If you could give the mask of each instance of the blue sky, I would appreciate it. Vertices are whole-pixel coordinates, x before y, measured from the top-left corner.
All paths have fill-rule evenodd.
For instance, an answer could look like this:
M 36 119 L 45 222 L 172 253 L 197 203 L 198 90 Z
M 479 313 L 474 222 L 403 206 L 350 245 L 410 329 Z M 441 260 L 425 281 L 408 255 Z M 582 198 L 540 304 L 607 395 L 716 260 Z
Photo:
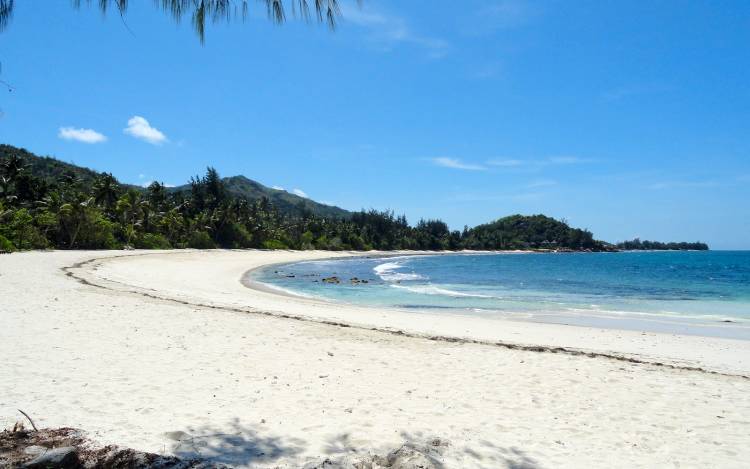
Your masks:
M 428 1 L 365 0 L 361 9 L 353 1 L 342 0 L 344 15 L 336 32 L 293 20 L 280 27 L 268 22 L 260 4 L 244 23 L 210 25 L 202 47 L 187 22 L 177 25 L 147 1 L 130 2 L 126 28 L 117 14 L 104 17 L 94 8 L 72 9 L 68 1 L 26 0 L 19 3 L 11 26 L 0 36 L 1 78 L 14 86 L 14 92 L 0 94 L 0 141 L 114 174 L 122 181 L 141 184 L 153 179 L 178 185 L 211 164 L 223 175 L 243 174 L 267 185 L 302 191 L 313 199 L 349 208 L 393 209 L 415 222 L 421 217 L 441 217 L 455 229 L 515 213 L 544 213 L 592 230 L 599 239 L 614 241 L 635 237 L 664 240 L 705 240 L 717 249 L 750 248 L 750 3 L 738 1 L 579 2 L 502 0 Z

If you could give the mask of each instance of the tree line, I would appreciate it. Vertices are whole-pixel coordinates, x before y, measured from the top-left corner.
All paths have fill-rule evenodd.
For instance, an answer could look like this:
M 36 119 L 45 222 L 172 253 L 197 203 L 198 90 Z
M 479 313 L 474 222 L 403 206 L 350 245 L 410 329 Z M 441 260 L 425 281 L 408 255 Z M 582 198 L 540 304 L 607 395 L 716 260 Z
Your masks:
M 391 211 L 364 210 L 339 217 L 327 217 L 314 214 L 301 205 L 293 212 L 282 212 L 265 197 L 252 200 L 230 194 L 225 183 L 214 168 L 208 167 L 204 175 L 192 177 L 187 190 L 171 190 L 156 181 L 145 188 L 123 185 L 111 173 L 80 172 L 68 170 L 42 170 L 56 160 L 50 158 L 29 160 L 11 152 L 0 158 L 0 251 L 39 249 L 112 249 L 231 248 L 361 250 L 561 249 L 566 250 L 605 250 L 609 245 L 595 240 L 590 231 L 571 228 L 565 223 L 542 215 L 506 217 L 489 224 L 452 231 L 442 220 L 421 220 L 412 227 L 403 215 L 397 216 Z
M 616 248 L 623 250 L 697 250 L 701 251 L 710 249 L 706 243 L 700 242 L 663 242 L 644 240 L 643 241 L 636 237 L 635 239 L 621 242 L 616 244 Z

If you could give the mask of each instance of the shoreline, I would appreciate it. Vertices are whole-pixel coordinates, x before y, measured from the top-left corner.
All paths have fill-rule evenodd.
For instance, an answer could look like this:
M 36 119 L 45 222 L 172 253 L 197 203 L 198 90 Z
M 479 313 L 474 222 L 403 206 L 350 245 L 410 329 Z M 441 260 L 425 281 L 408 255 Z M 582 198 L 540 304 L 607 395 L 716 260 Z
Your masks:
M 649 313 L 630 311 L 620 313 L 604 310 L 598 311 L 594 310 L 578 315 L 562 311 L 558 314 L 552 311 L 531 312 L 500 311 L 490 315 L 473 312 L 460 308 L 437 308 L 423 307 L 411 309 L 406 307 L 373 305 L 348 302 L 322 296 L 309 295 L 252 278 L 254 273 L 276 267 L 278 268 L 308 262 L 304 260 L 291 262 L 273 263 L 254 267 L 243 273 L 240 281 L 248 288 L 293 298 L 321 301 L 339 307 L 367 308 L 376 313 L 380 310 L 395 310 L 420 314 L 428 313 L 433 314 L 445 313 L 462 317 L 484 317 L 491 320 L 525 322 L 621 331 L 647 332 L 674 335 L 683 335 L 721 338 L 750 341 L 750 323 L 744 320 L 722 315 L 686 315 Z M 375 259 L 382 259 L 444 255 L 545 254 L 537 251 L 516 251 L 438 251 L 434 252 L 416 251 L 412 253 L 398 252 L 394 253 L 382 252 L 376 255 L 363 255 L 355 254 L 345 257 L 333 257 L 317 259 L 313 261 L 326 261 L 352 258 Z
M 398 333 L 418 337 L 441 337 L 473 342 L 531 348 L 540 347 L 614 356 L 646 362 L 746 376 L 750 375 L 750 341 L 719 337 L 605 328 L 580 325 L 451 314 L 405 311 L 396 309 L 338 303 L 319 298 L 284 294 L 272 288 L 252 288 L 243 283 L 246 273 L 269 266 L 314 260 L 326 260 L 368 256 L 377 258 L 410 255 L 446 254 L 437 252 L 409 252 L 291 251 L 215 250 L 211 251 L 156 252 L 138 252 L 109 259 L 91 259 L 94 270 L 79 269 L 72 274 L 95 285 L 114 288 L 162 299 L 215 308 L 227 308 L 233 311 L 270 314 L 275 316 L 346 325 L 352 327 Z M 172 274 L 150 276 L 145 273 L 156 263 Z M 217 262 L 226 267 L 215 268 Z M 746 354 L 735 354 L 740 349 Z
M 704 466 L 739 467 L 750 458 L 746 437 L 750 429 L 750 380 L 748 376 L 750 345 L 740 341 L 505 321 L 483 321 L 345 307 L 252 290 L 239 283 L 243 273 L 256 266 L 331 256 L 328 252 L 222 251 L 58 252 L 11 254 L 0 259 L 0 295 L 11 300 L 3 305 L 0 324 L 0 425 L 11 429 L 22 408 L 42 428 L 81 427 L 92 440 L 162 455 L 249 468 L 292 468 L 326 460 L 353 463 L 403 447 L 426 449 L 443 467 L 627 467 Z M 605 357 L 606 350 L 619 350 L 616 357 Z

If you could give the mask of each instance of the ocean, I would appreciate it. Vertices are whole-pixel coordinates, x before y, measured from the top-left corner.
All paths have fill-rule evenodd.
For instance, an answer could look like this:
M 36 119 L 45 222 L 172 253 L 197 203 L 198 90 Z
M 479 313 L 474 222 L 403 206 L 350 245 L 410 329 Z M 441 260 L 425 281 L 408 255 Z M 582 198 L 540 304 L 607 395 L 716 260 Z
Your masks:
M 371 257 L 301 262 L 280 266 L 272 266 L 252 273 L 252 279 L 292 294 L 366 306 L 387 307 L 421 313 L 456 314 L 621 329 L 716 336 L 750 340 L 750 251 L 574 253 L 526 253 L 411 255 L 392 257 Z M 338 277 L 340 283 L 323 282 L 323 278 Z

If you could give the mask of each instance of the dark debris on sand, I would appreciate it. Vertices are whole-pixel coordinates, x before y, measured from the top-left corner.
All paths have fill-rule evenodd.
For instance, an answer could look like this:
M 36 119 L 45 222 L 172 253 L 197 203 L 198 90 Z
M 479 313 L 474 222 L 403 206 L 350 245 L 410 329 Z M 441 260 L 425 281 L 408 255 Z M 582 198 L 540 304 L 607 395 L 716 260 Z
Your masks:
M 144 452 L 112 445 L 102 446 L 85 437 L 82 431 L 72 428 L 49 428 L 30 431 L 18 424 L 13 429 L 0 431 L 0 468 L 59 469 L 226 469 L 231 467 L 198 459 L 184 460 L 176 457 Z M 384 456 L 375 454 L 359 455 L 345 455 L 334 458 L 322 458 L 310 461 L 303 465 L 303 469 L 444 469 L 442 462 L 442 451 L 449 445 L 447 441 L 435 438 L 422 443 L 407 442 Z
M 30 431 L 18 425 L 13 429 L 0 431 L 0 468 L 87 469 L 158 469 L 198 469 L 219 468 L 224 466 L 206 463 L 199 460 L 187 460 L 123 448 L 114 445 L 100 446 L 85 437 L 81 431 L 71 428 L 41 429 L 37 431 Z

